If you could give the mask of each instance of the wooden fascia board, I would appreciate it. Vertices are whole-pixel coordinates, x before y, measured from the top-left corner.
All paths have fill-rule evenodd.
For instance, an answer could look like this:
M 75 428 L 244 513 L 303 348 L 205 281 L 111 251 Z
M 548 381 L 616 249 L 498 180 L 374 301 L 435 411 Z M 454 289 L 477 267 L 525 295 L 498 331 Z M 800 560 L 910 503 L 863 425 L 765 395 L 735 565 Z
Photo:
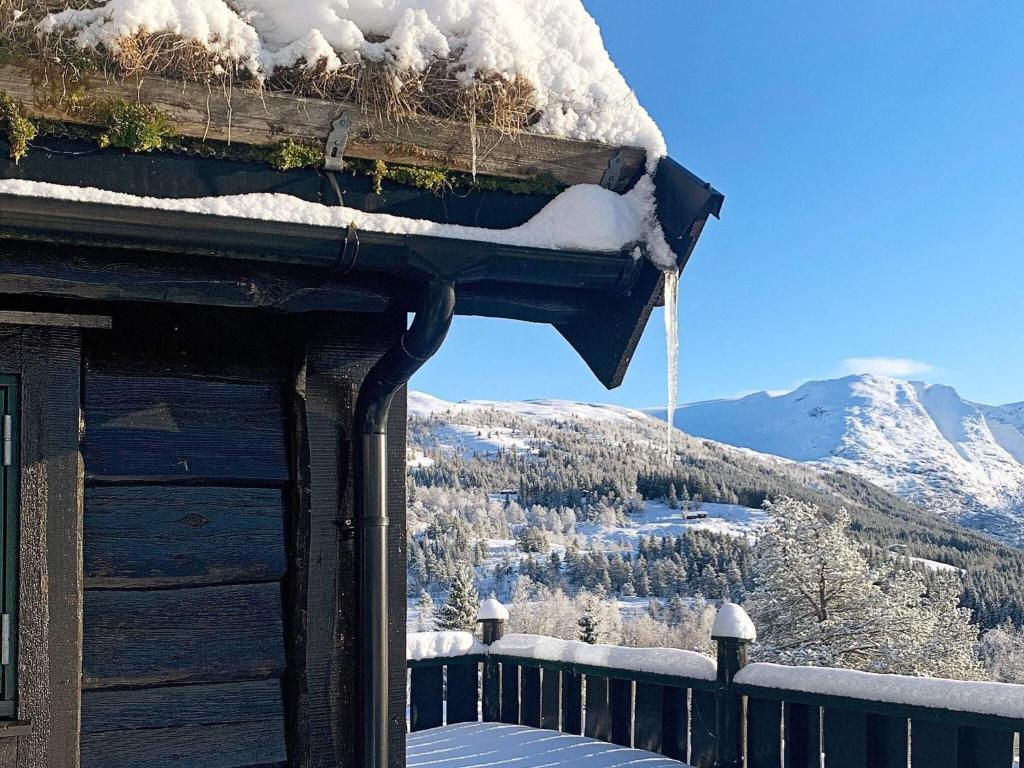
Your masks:
M 131 82 L 95 75 L 85 77 L 78 87 L 92 100 L 135 100 L 163 111 L 173 122 L 178 134 L 197 139 L 266 145 L 287 139 L 325 144 L 333 121 L 344 111 L 350 121 L 345 157 L 511 178 L 551 177 L 563 184 L 601 183 L 613 160 L 620 164 L 616 191 L 625 191 L 643 171 L 646 156 L 643 149 L 564 139 L 524 131 L 511 136 L 481 125 L 475 128 L 476 149 L 474 153 L 469 125 L 422 116 L 398 119 L 366 115 L 357 105 L 241 88 L 226 90 L 197 83 L 176 81 L 154 76 Z M 29 69 L 10 64 L 0 66 L 0 89 L 21 104 L 29 116 L 76 123 L 84 122 L 83 117 L 68 109 L 57 85 L 40 85 Z

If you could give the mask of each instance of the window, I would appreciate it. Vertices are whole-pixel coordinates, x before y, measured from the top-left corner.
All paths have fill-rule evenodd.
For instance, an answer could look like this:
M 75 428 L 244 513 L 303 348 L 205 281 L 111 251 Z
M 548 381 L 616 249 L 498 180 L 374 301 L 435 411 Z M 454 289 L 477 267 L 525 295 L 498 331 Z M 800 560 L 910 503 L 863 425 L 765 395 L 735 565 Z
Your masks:
M 2 671 L 0 682 L 0 717 L 13 717 L 15 713 L 16 682 L 17 604 L 18 591 L 17 574 L 18 548 L 18 496 L 19 462 L 18 439 L 19 434 L 17 384 L 13 377 L 0 376 L 0 415 L 2 419 L 2 448 L 0 455 L 0 500 L 2 504 L 2 549 L 0 555 L 3 564 L 2 599 L 0 618 L 0 664 Z

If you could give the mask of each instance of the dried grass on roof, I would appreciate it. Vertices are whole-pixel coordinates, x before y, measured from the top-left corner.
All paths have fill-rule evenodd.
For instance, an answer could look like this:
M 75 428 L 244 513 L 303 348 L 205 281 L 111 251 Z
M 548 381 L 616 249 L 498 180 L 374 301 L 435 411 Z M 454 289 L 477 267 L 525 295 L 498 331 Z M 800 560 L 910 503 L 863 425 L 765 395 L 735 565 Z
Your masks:
M 508 134 L 526 128 L 538 120 L 534 87 L 524 78 L 478 77 L 468 86 L 459 78 L 459 65 L 456 58 L 434 60 L 424 71 L 400 70 L 388 63 L 365 60 L 330 69 L 322 61 L 279 70 L 264 81 L 230 60 L 225 60 L 198 43 L 172 34 L 136 34 L 118 39 L 117 50 L 82 50 L 76 43 L 76 31 L 60 30 L 42 37 L 35 34 L 35 25 L 48 13 L 69 8 L 102 7 L 103 0 L 0 0 L 0 53 L 5 61 L 35 60 L 42 71 L 45 82 L 66 83 L 96 71 L 116 78 L 135 79 L 150 75 L 227 87 L 246 87 L 359 104 L 367 114 L 390 120 L 424 114 L 445 120 L 490 126 Z

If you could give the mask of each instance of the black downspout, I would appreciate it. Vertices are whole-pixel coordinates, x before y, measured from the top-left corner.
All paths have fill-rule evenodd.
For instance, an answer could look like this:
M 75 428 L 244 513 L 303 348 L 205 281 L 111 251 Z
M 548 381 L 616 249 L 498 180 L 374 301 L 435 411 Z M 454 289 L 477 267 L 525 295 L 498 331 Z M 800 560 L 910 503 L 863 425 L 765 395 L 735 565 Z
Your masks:
M 387 551 L 389 521 L 387 516 L 386 431 L 389 411 L 394 395 L 440 347 L 446 335 L 454 313 L 455 293 L 452 283 L 434 279 L 427 286 L 421 297 L 413 322 L 397 343 L 389 349 L 367 374 L 358 396 L 355 413 L 355 422 L 360 433 L 357 521 L 359 532 L 358 574 L 359 600 L 358 680 L 360 684 L 361 764 L 364 768 L 389 768 L 388 711 L 388 606 Z

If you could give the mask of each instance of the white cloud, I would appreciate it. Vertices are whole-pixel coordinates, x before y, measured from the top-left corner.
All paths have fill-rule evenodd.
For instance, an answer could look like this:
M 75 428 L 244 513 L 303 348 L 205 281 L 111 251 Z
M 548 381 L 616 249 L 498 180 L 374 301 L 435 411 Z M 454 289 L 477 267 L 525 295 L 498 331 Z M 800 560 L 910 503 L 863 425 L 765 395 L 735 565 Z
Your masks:
M 921 361 L 908 358 L 879 356 L 875 357 L 852 357 L 842 360 L 839 366 L 840 375 L 873 374 L 897 378 L 903 378 L 922 375 L 935 370 L 931 364 Z

